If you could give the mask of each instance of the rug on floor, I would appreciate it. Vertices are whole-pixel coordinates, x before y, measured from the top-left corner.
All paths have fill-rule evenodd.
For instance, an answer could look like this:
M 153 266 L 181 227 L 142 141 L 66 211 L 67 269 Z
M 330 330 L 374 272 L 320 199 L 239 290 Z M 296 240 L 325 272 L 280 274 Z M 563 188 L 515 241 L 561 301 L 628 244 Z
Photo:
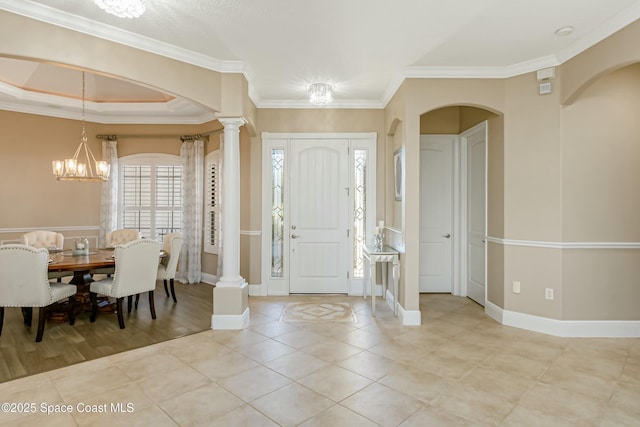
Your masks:
M 357 316 L 351 304 L 347 303 L 290 303 L 285 306 L 280 321 L 291 322 L 357 322 Z

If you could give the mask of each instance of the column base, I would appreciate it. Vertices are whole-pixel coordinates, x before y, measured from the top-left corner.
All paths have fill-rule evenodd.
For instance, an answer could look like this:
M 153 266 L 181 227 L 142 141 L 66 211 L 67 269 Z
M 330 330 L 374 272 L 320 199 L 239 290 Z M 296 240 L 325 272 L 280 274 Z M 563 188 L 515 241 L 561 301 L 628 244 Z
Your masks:
M 228 282 L 224 283 L 223 280 L 219 281 L 214 289 L 213 301 L 212 329 L 243 329 L 248 327 L 250 313 L 248 305 L 248 285 L 240 276 L 241 282 Z
M 249 326 L 250 312 L 248 306 L 241 315 L 222 315 L 213 314 L 211 320 L 211 328 L 214 330 L 239 330 L 247 328 Z

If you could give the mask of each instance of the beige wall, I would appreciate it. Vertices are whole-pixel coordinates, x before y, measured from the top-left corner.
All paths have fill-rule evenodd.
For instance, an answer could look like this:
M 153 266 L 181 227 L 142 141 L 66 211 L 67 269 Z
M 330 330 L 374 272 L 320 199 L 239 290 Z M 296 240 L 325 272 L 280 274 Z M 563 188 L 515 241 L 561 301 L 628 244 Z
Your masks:
M 52 174 L 51 160 L 72 156 L 80 141 L 81 121 L 4 111 L 0 111 L 0 153 L 0 193 L 5 201 L 0 209 L 0 229 L 24 229 L 44 227 L 55 228 L 60 227 L 73 229 L 63 232 L 64 236 L 97 235 L 97 231 L 74 231 L 73 228 L 99 227 L 100 184 L 56 181 Z M 172 137 L 123 137 L 118 140 L 118 157 L 141 153 L 159 153 L 179 155 L 181 142 L 178 135 L 202 133 L 220 127 L 216 121 L 200 125 L 125 125 L 103 124 L 87 122 L 86 127 L 89 147 L 97 157 L 101 158 L 101 142 L 94 137 L 99 134 L 144 135 L 168 135 Z M 217 259 L 215 255 L 203 254 L 203 272 L 211 274 L 216 274 Z M 218 136 L 213 136 L 205 145 L 205 153 L 219 148 Z M 19 238 L 23 231 L 0 233 L 0 241 Z M 16 177 L 20 177 L 20 183 L 16 186 Z
M 489 145 L 489 231 L 500 239 L 542 242 L 638 242 L 640 231 L 637 186 L 639 168 L 632 161 L 638 158 L 638 104 L 632 95 L 639 92 L 634 69 L 612 71 L 640 60 L 640 23 L 634 23 L 558 68 L 553 94 L 540 97 L 534 72 L 507 79 L 406 79 L 384 110 L 345 110 L 323 109 L 297 110 L 256 109 L 246 98 L 247 84 L 239 75 L 222 78 L 219 73 L 0 11 L 0 55 L 40 59 L 89 69 L 139 82 L 200 103 L 217 112 L 248 115 L 247 131 L 241 133 L 241 206 L 249 210 L 241 218 L 242 229 L 257 230 L 259 222 L 259 142 L 251 137 L 262 132 L 378 132 L 378 212 L 403 231 L 400 302 L 405 310 L 418 310 L 418 286 L 419 168 L 419 137 L 423 113 L 454 105 L 482 108 L 504 116 L 489 123 L 492 134 L 499 135 L 502 128 L 503 145 Z M 558 319 L 640 319 L 637 288 L 638 249 L 564 249 L 491 244 L 488 248 L 489 300 L 507 310 Z M 0 185 L 4 201 L 0 214 L 0 227 L 9 228 L 98 224 L 98 188 L 89 183 L 58 183 L 51 177 L 50 160 L 73 151 L 78 143 L 79 122 L 0 111 L 1 138 Z M 392 199 L 391 158 L 396 147 L 406 148 L 406 197 L 401 203 Z M 254 280 L 258 237 L 243 235 L 243 274 Z M 151 149 L 172 152 L 176 147 L 166 142 L 122 140 L 122 154 Z M 121 132 L 125 127 L 88 123 L 88 134 Z M 555 301 L 543 300 L 545 286 L 555 289 Z M 511 281 L 521 280 L 522 294 L 511 293 Z M 97 142 L 90 139 L 92 150 L 99 151 Z

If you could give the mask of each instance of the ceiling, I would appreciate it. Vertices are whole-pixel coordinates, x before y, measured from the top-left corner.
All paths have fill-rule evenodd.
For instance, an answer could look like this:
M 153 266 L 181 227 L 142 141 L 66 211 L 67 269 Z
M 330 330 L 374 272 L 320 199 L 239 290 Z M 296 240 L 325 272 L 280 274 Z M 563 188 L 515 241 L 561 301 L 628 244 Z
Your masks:
M 310 108 L 305 88 L 312 82 L 328 82 L 335 87 L 333 108 L 383 108 L 406 77 L 455 77 L 504 78 L 560 64 L 640 17 L 640 0 L 339 0 L 146 0 L 147 11 L 140 18 L 122 19 L 105 13 L 90 0 L 0 0 L 0 9 L 30 17 L 221 72 L 243 72 L 249 83 L 249 94 L 258 108 Z M 212 113 L 197 105 L 147 88 L 101 76 L 87 75 L 87 119 L 104 122 L 160 122 L 201 123 L 212 118 Z M 78 70 L 3 58 L 0 62 L 0 108 L 54 115 L 78 114 L 81 95 L 81 76 Z M 563 26 L 575 27 L 571 35 L 560 37 L 553 33 Z

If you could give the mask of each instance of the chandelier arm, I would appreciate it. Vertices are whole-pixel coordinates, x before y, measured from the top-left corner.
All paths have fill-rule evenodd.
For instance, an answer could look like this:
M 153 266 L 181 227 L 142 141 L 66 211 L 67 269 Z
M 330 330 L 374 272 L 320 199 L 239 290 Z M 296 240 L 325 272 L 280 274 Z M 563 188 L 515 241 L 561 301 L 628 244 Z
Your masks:
M 95 159 L 91 151 L 90 151 L 86 142 L 83 142 L 85 152 L 85 156 L 87 160 L 87 166 L 89 174 L 89 176 L 93 176 L 94 175 L 92 166 L 91 165 L 90 157 L 93 158 L 93 162 L 95 163 Z

